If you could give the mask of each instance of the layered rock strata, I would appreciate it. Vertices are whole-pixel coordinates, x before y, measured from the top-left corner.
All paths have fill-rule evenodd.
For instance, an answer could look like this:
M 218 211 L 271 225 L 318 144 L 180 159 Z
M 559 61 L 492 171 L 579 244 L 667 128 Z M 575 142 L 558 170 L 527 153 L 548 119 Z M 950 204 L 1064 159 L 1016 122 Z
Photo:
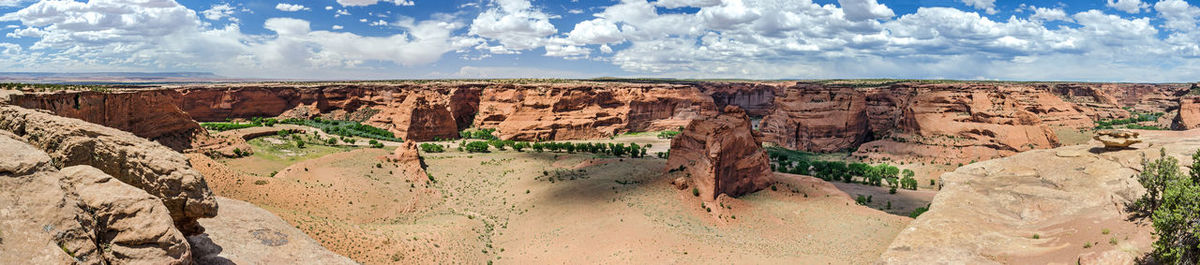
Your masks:
M 673 171 L 683 168 L 684 178 L 703 200 L 712 201 L 722 194 L 735 197 L 760 190 L 770 186 L 773 181 L 768 158 L 761 145 L 761 137 L 751 130 L 749 119 L 744 111 L 735 106 L 727 106 L 722 114 L 709 118 L 694 119 L 682 132 L 671 141 L 670 157 L 666 166 Z

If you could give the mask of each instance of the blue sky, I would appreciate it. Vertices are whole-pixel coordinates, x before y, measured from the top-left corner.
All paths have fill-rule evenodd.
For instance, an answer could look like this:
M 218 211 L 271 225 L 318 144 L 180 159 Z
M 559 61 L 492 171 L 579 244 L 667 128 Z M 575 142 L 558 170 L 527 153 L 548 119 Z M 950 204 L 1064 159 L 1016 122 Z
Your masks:
M 545 77 L 582 78 L 609 76 L 628 77 L 790 79 L 853 78 L 920 78 L 1161 82 L 1187 82 L 1200 80 L 1200 9 L 1195 2 L 1181 0 L 1053 1 L 961 0 L 892 1 L 888 0 L 471 0 L 295 0 L 261 1 L 131 0 L 52 1 L 0 0 L 0 71 L 88 72 L 93 71 L 204 71 L 231 77 L 301 79 L 376 79 Z

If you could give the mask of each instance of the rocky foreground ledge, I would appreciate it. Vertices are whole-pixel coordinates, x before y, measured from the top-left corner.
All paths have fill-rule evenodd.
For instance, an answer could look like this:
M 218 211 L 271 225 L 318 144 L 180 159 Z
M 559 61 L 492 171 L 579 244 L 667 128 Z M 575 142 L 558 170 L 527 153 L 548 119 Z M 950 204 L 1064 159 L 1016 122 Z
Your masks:
M 1142 157 L 1156 159 L 1161 148 L 1182 161 L 1190 161 L 1190 154 L 1200 147 L 1200 130 L 1180 131 L 1142 131 L 1141 136 L 1144 141 L 1129 148 L 1116 150 L 1107 149 L 1098 143 L 1024 152 L 1010 157 L 971 164 L 941 176 L 945 185 L 933 201 L 929 211 L 922 215 L 900 234 L 881 257 L 880 264 L 1130 264 L 1152 249 L 1152 228 L 1146 219 L 1131 218 L 1132 214 L 1126 211 L 1126 205 L 1140 197 L 1145 191 L 1134 177 L 1139 170 Z
M 287 260 L 318 261 L 322 264 L 353 264 L 349 260 L 324 249 L 302 233 L 268 212 L 241 202 L 223 199 L 235 208 L 218 210 L 217 202 L 201 175 L 194 170 L 184 156 L 160 144 L 111 128 L 14 106 L 0 105 L 0 176 L 0 264 L 232 264 Z M 259 240 L 241 240 L 245 237 L 253 237 Z

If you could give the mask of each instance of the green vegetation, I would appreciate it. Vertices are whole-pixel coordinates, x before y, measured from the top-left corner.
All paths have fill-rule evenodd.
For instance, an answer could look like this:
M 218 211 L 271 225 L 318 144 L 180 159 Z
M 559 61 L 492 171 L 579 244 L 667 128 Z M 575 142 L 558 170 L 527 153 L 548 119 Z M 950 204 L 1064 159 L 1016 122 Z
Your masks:
M 1165 114 L 1161 112 L 1151 113 L 1141 113 L 1130 111 L 1130 113 L 1133 117 L 1124 119 L 1104 120 L 1096 121 L 1095 129 L 1105 129 L 1124 128 L 1133 129 L 1156 130 L 1164 130 L 1164 128 L 1153 126 L 1139 125 L 1140 122 L 1156 121 Z
M 772 167 L 774 171 L 794 174 L 809 175 L 828 181 L 840 180 L 849 183 L 854 183 L 856 177 L 862 179 L 862 184 L 877 186 L 882 186 L 884 179 L 891 185 L 898 183 L 898 176 L 901 172 L 899 168 L 887 164 L 873 165 L 862 163 L 848 163 L 840 161 L 825 161 L 816 159 L 815 154 L 778 147 L 766 147 L 768 155 L 773 162 Z
M 526 148 L 530 148 L 537 152 L 541 152 L 548 151 L 557 153 L 562 152 L 568 153 L 585 152 L 589 153 L 610 155 L 619 157 L 628 155 L 633 158 L 640 158 L 645 156 L 647 147 L 632 143 L 628 146 L 623 143 L 592 143 L 588 142 L 582 143 L 552 142 L 520 142 L 509 140 L 499 140 L 477 141 L 467 142 L 464 140 L 459 144 L 468 152 L 487 152 L 490 146 L 502 151 L 511 148 L 519 152 L 523 152 Z
M 483 153 L 489 151 L 489 146 L 487 142 L 481 141 L 475 141 L 461 145 L 467 152 L 476 153 Z
M 662 139 L 671 139 L 680 134 L 681 134 L 681 131 L 663 131 L 658 133 L 657 138 Z
M 201 127 L 210 130 L 219 131 L 223 131 L 265 126 L 270 127 L 278 123 L 278 120 L 271 118 L 265 118 L 255 117 L 250 120 L 249 123 L 239 123 L 227 121 L 225 122 L 206 122 L 200 123 Z
M 919 207 L 913 210 L 909 215 L 910 218 L 916 218 L 920 215 L 928 211 L 929 209 L 929 205 L 927 205 L 923 207 Z M 1035 234 L 1035 238 L 1036 240 L 1036 236 Z
M 439 153 L 444 152 L 444 148 L 442 145 L 427 143 L 423 143 L 419 145 L 419 146 L 422 151 L 428 153 Z
M 459 132 L 461 139 L 469 139 L 492 140 L 497 140 L 498 138 L 492 134 L 497 130 L 495 129 L 481 129 L 473 130 L 467 129 L 469 130 L 464 130 Z
M 396 138 L 392 132 L 386 130 L 352 121 L 343 121 L 315 118 L 311 120 L 291 119 L 286 119 L 278 122 L 281 123 L 308 126 L 320 129 L 326 133 L 346 137 L 358 137 L 397 142 L 403 142 L 401 138 Z
M 16 83 L 0 83 L 0 90 L 17 90 L 31 92 L 43 92 L 66 91 L 84 91 L 107 92 L 114 88 L 110 86 L 92 85 L 74 85 L 52 84 L 38 84 Z
M 1151 255 L 1159 264 L 1200 264 L 1200 246 L 1195 242 L 1200 242 L 1200 221 L 1200 149 L 1192 154 L 1193 162 L 1190 172 L 1185 175 L 1180 168 L 1178 160 L 1166 154 L 1165 149 L 1161 149 L 1159 158 L 1155 160 L 1142 159 L 1143 170 L 1137 177 L 1140 184 L 1146 188 L 1146 193 L 1133 206 L 1149 213 L 1158 237 Z

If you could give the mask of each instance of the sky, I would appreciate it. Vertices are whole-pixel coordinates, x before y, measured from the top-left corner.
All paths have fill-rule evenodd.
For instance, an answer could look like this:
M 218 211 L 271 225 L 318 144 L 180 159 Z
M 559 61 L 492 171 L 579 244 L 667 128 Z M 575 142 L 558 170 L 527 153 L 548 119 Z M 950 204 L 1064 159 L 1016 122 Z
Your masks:
M 610 77 L 782 79 L 885 78 L 1150 82 L 1200 82 L 1200 8 L 1197 3 L 1181 0 L 1084 0 L 1056 1 L 956 0 L 340 0 L 201 1 L 195 0 L 0 0 L 0 72 L 211 72 L 225 77 L 311 80 L 483 78 L 581 78 Z

